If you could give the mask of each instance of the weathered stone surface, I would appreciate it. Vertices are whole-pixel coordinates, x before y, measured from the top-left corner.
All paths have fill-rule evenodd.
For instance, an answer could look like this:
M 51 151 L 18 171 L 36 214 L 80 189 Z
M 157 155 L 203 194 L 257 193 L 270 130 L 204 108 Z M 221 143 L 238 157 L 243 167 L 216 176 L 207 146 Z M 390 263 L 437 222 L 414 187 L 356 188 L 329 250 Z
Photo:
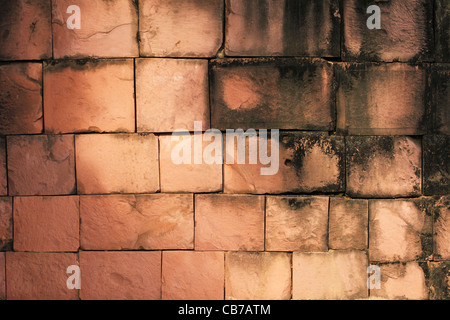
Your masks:
M 355 299 L 366 298 L 368 295 L 366 270 L 368 266 L 367 254 L 362 251 L 350 250 L 344 251 L 333 251 L 321 253 L 306 253 L 294 252 L 293 257 L 293 299 L 350 299 Z
M 450 194 L 450 136 L 446 135 L 447 136 L 424 136 L 423 141 L 423 190 L 425 195 L 435 195 Z
M 79 254 L 80 258 L 81 280 L 80 298 L 83 300 L 149 300 L 160 299 L 161 283 L 161 252 L 157 251 L 149 252 L 92 252 L 84 251 Z
M 252 251 L 260 251 L 264 250 L 264 196 L 236 195 L 212 194 L 200 194 L 195 196 L 195 250 L 229 250 Z
M 303 56 L 340 57 L 340 21 L 339 4 L 337 0 L 308 0 L 304 1 L 292 0 L 275 1 L 271 0 L 255 0 L 251 1 L 241 0 L 226 0 L 226 30 L 225 53 L 230 56 Z
M 115 250 L 138 249 L 152 250 L 159 249 L 193 249 L 194 224 L 193 211 L 193 195 L 187 194 L 156 194 L 152 195 L 104 195 L 80 196 L 81 231 L 81 245 L 84 250 Z
M 272 175 L 261 175 L 261 169 L 273 166 L 273 170 L 277 168 L 274 160 L 268 165 L 261 164 L 261 158 L 257 157 L 257 164 L 251 164 L 249 157 L 250 144 L 260 144 L 263 137 L 250 137 L 245 139 L 246 147 L 245 164 L 237 164 L 238 151 L 236 151 L 238 144 L 234 142 L 234 162 L 227 161 L 227 157 L 233 159 L 232 154 L 226 147 L 226 142 L 224 142 L 225 155 L 224 176 L 224 193 L 252 193 L 257 194 L 270 193 L 274 194 L 287 192 L 298 193 L 327 192 L 336 192 L 343 191 L 345 175 L 344 162 L 344 141 L 342 137 L 334 136 L 329 136 L 325 133 L 280 132 L 278 171 L 274 171 Z M 269 138 L 267 142 L 267 150 L 275 150 Z
M 162 299 L 175 300 L 222 300 L 224 297 L 224 252 L 174 251 L 163 251 L 162 290 Z
M 404 200 L 369 200 L 369 249 L 370 261 L 387 262 L 405 262 L 428 258 L 432 253 L 432 201 L 417 199 L 408 199 Z
M 227 252 L 225 258 L 225 299 L 230 300 L 288 300 L 291 296 L 291 253 L 259 252 Z
M 51 252 L 73 252 L 78 250 L 79 246 L 79 196 L 49 196 L 45 197 L 14 197 L 14 251 Z
M 28 134 L 41 133 L 43 129 L 42 110 L 42 97 L 41 93 L 42 87 L 42 63 L 12 63 L 10 64 L 0 65 L 0 134 Z
M 6 197 L 1 197 L 0 200 L 0 251 L 8 251 L 12 249 L 13 235 L 13 225 L 12 202 L 12 198 Z
M 450 262 L 446 261 L 447 262 L 430 262 L 429 265 L 428 285 L 429 287 L 429 298 L 433 300 L 450 300 Z
M 76 253 L 36 253 L 14 252 L 6 252 L 6 280 L 7 296 L 8 300 L 74 300 L 78 299 L 78 290 L 72 290 L 68 289 L 66 283 L 68 276 L 66 272 L 67 268 L 72 265 L 78 266 L 78 258 Z M 89 285 L 85 281 L 83 285 Z
M 379 1 L 375 2 L 368 0 L 343 0 L 343 19 L 344 23 L 342 57 L 347 61 L 418 61 L 431 61 L 433 57 L 433 2 L 426 0 L 421 0 L 406 2 L 402 0 Z M 381 29 L 368 29 L 366 20 L 372 15 L 366 13 L 369 6 L 375 4 L 381 9 Z
M 419 195 L 421 191 L 421 181 L 422 177 L 421 162 L 421 141 L 415 138 L 399 136 L 353 136 L 346 138 L 347 154 L 347 194 L 353 197 L 370 197 L 374 198 L 408 196 L 412 196 Z
M 434 259 L 450 260 L 450 196 L 447 195 L 440 198 L 436 203 L 435 217 L 434 228 Z
M 204 130 L 209 129 L 209 98 L 208 75 L 208 60 L 192 59 L 136 59 L 136 95 L 137 117 L 137 132 L 172 132 L 178 129 L 194 131 L 194 121 L 201 121 Z
M 220 160 L 219 163 L 205 163 L 206 158 L 202 156 L 201 163 L 195 163 L 195 153 L 196 155 L 195 145 L 202 146 L 201 155 L 211 155 L 206 149 L 216 140 L 208 141 L 203 140 L 205 136 L 200 134 L 190 136 L 181 134 L 176 136 L 166 135 L 159 136 L 160 148 L 160 162 L 161 192 L 213 192 L 222 191 L 222 165 Z M 183 150 L 180 151 L 180 146 L 186 145 L 190 153 L 190 157 L 186 155 L 188 164 L 183 163 L 177 164 L 173 155 L 182 157 L 185 155 Z M 222 160 L 222 149 L 219 150 L 218 158 Z
M 141 56 L 167 57 L 211 57 L 215 56 L 222 44 L 222 31 L 224 4 L 223 0 L 186 0 L 181 2 L 174 0 L 144 0 L 139 2 L 139 27 L 140 49 Z
M 431 64 L 431 94 L 432 96 L 431 101 L 432 107 L 430 121 L 430 131 L 433 133 L 450 135 L 450 110 L 449 106 L 450 94 L 450 64 Z
M 107 193 L 151 193 L 159 190 L 158 138 L 151 134 L 144 135 L 140 134 L 91 134 L 89 135 L 77 135 L 75 141 L 77 153 L 76 155 L 77 177 L 77 189 L 80 194 Z
M 137 8 L 133 0 L 119 0 L 113 1 L 91 0 L 79 0 L 75 2 L 71 0 L 55 0 L 52 5 L 52 21 L 53 43 L 54 55 L 56 59 L 68 57 L 80 58 L 86 56 L 109 57 L 135 57 L 139 55 L 137 36 L 138 28 L 138 19 Z M 68 29 L 66 22 L 73 13 L 67 13 L 68 7 L 75 4 L 80 8 L 81 18 L 81 29 Z
M 10 195 L 51 195 L 72 194 L 76 192 L 75 185 L 74 141 L 73 135 L 26 135 L 21 136 L 8 136 L 7 141 L 8 175 L 9 191 Z
M 353 199 L 330 197 L 329 224 L 329 247 L 332 249 L 358 249 L 360 250 L 367 249 L 368 243 L 368 201 L 360 199 Z
M 132 59 L 81 61 L 66 61 L 48 64 L 44 69 L 44 104 L 45 128 L 46 132 L 60 133 L 75 132 L 134 132 L 135 126 L 133 63 Z
M 336 70 L 338 86 L 337 95 L 337 129 L 339 133 L 359 135 L 417 135 L 426 133 L 425 108 L 428 98 L 426 91 L 427 83 L 427 76 L 426 67 L 420 66 L 414 66 L 398 63 L 381 65 L 370 63 L 359 64 L 349 63 L 341 63 L 336 65 Z
M 403 300 L 407 299 L 416 300 L 428 299 L 428 292 L 425 280 L 425 275 L 423 270 L 417 262 L 410 262 L 408 263 L 386 264 L 380 264 L 381 282 L 380 289 L 372 289 L 370 292 L 371 297 L 375 297 L 393 300 Z
M 0 60 L 37 60 L 51 58 L 52 54 L 51 14 L 51 0 L 18 0 L 14 1 L 6 0 L 0 0 L 0 21 L 2 21 L 0 28 L 0 33 L 2 40 L 2 44 L 0 48 Z
M 0 196 L 9 194 L 8 193 L 7 182 L 7 173 L 6 154 L 6 139 L 0 136 Z
M 284 59 L 276 60 L 268 58 L 266 59 L 227 59 L 213 60 L 210 68 L 211 114 L 212 127 L 222 130 L 228 129 L 249 128 L 321 130 L 325 131 L 334 130 L 335 113 L 333 73 L 332 65 L 324 60 L 318 59 Z
M 278 197 L 268 196 L 266 200 L 266 251 L 301 251 L 305 252 L 328 251 L 327 239 L 328 235 L 328 209 L 329 197 L 308 197 L 288 196 Z
M 5 275 L 6 268 L 5 263 L 6 265 L 5 256 L 6 255 L 4 252 L 0 252 L 0 300 L 5 300 L 6 298 L 6 273 Z
M 450 62 L 450 3 L 446 0 L 434 0 L 434 7 L 435 17 L 434 21 L 435 25 L 435 46 L 436 60 L 440 62 Z

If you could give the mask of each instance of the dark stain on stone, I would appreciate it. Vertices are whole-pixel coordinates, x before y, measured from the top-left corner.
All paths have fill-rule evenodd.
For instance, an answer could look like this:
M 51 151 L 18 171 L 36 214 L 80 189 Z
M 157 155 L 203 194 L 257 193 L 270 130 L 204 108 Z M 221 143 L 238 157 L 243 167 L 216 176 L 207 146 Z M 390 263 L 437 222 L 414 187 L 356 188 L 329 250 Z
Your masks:
M 424 173 L 424 194 L 429 195 L 433 195 L 446 194 L 450 193 L 450 136 L 425 136 L 423 142 L 423 162 Z
M 431 262 L 429 266 L 429 271 L 427 280 L 429 288 L 430 295 L 430 299 L 437 300 L 450 300 L 450 285 L 449 281 L 450 275 L 450 262 Z
M 300 210 L 305 207 L 310 207 L 312 202 L 310 198 L 304 197 L 306 198 L 293 198 L 285 197 L 287 198 L 282 198 L 282 201 L 286 203 L 292 210 Z
M 383 156 L 389 159 L 394 159 L 394 137 L 390 136 L 349 136 L 351 137 L 346 137 L 347 141 L 347 163 L 349 163 L 351 168 L 352 165 L 361 165 L 364 170 L 368 169 L 369 165 L 370 165 L 369 161 L 374 154 L 379 154 L 377 155 Z
M 246 1 L 244 7 L 244 13 L 246 24 L 246 28 L 251 34 L 256 33 L 260 37 L 264 38 L 268 31 L 269 20 L 268 13 L 268 0 L 253 0 L 251 1 Z

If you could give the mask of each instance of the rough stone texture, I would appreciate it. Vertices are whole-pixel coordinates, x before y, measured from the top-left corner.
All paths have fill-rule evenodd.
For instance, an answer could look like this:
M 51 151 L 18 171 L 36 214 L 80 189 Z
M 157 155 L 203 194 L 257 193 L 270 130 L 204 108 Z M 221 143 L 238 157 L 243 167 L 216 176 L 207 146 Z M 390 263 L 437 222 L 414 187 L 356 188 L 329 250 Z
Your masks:
M 432 97 L 431 100 L 432 108 L 430 119 L 430 131 L 433 133 L 450 135 L 450 109 L 448 103 L 450 99 L 450 64 L 431 64 L 431 93 Z
M 228 129 L 249 128 L 320 130 L 326 131 L 334 129 L 335 112 L 333 74 L 332 65 L 324 60 L 318 59 L 282 59 L 276 60 L 269 58 L 267 59 L 227 59 L 213 60 L 210 69 L 211 115 L 212 127 L 222 130 Z
M 162 299 L 175 300 L 222 300 L 224 297 L 224 252 L 206 252 L 184 251 L 163 251 L 162 290 Z
M 141 56 L 168 57 L 211 57 L 215 56 L 222 44 L 222 31 L 224 4 L 223 0 L 187 0 L 183 1 L 169 0 L 143 0 L 139 2 L 139 26 L 140 52 Z
M 291 253 L 259 252 L 227 252 L 225 258 L 225 299 L 230 300 L 288 300 L 291 296 Z
M 195 196 L 195 250 L 229 250 L 252 251 L 264 251 L 264 196 L 210 194 L 200 194 Z
M 429 277 L 428 281 L 429 289 L 429 298 L 433 300 L 450 300 L 450 262 L 429 262 Z
M 435 26 L 435 46 L 436 60 L 440 62 L 450 62 L 450 3 L 446 0 L 434 0 L 435 20 L 434 19 Z
M 78 251 L 79 245 L 79 196 L 49 196 L 45 197 L 14 197 L 14 251 L 51 252 L 73 252 Z
M 340 133 L 360 135 L 387 135 L 417 135 L 427 133 L 425 118 L 425 108 L 428 98 L 426 90 L 427 82 L 426 66 L 414 66 L 398 63 L 381 65 L 369 63 L 360 64 L 346 63 L 339 63 L 336 68 L 338 85 L 337 96 L 337 131 Z
M 208 61 L 192 59 L 136 59 L 136 94 L 137 116 L 137 131 L 142 132 L 172 132 L 178 129 L 194 131 L 194 121 L 201 121 L 204 129 L 209 129 L 209 98 L 208 75 Z
M 329 136 L 325 133 L 281 132 L 280 136 L 279 151 L 279 168 L 275 175 L 262 175 L 260 170 L 271 166 L 261 164 L 259 156 L 256 164 L 250 164 L 250 147 L 253 143 L 260 145 L 264 137 L 252 137 L 246 138 L 246 155 L 245 164 L 237 164 L 237 158 L 238 154 L 236 150 L 238 144 L 234 143 L 234 162 L 227 161 L 228 157 L 233 158 L 225 142 L 224 193 L 270 193 L 274 194 L 290 192 L 295 193 L 330 192 L 340 192 L 344 190 L 345 169 L 344 150 L 344 141 L 342 137 L 334 136 Z M 267 140 L 267 150 L 273 150 L 271 140 Z M 271 165 L 276 168 L 274 160 Z
M 432 201 L 417 199 L 407 199 L 405 200 L 369 200 L 369 251 L 370 261 L 385 262 L 408 262 L 429 257 L 432 253 L 432 225 L 433 221 L 432 212 Z
M 149 300 L 160 299 L 161 283 L 161 252 L 157 251 L 151 252 L 88 252 L 84 251 L 79 254 L 80 258 L 81 280 L 80 298 L 83 300 Z
M 78 290 L 71 290 L 67 288 L 66 282 L 68 278 L 66 271 L 69 266 L 74 265 L 78 266 L 78 258 L 76 253 L 35 253 L 13 252 L 6 252 L 6 280 L 7 296 L 8 300 L 74 300 L 78 299 Z M 89 285 L 85 281 L 83 285 Z
M 194 146 L 203 146 L 200 151 L 202 155 L 211 155 L 211 150 L 208 146 L 214 146 L 215 139 L 211 138 L 212 142 L 204 140 L 205 136 L 200 134 L 187 136 L 181 134 L 175 136 L 167 135 L 163 136 L 159 136 L 160 148 L 160 165 L 161 187 L 161 192 L 216 192 L 222 190 L 222 161 L 216 162 L 209 164 L 205 162 L 206 157 L 202 157 L 202 163 L 196 164 L 195 159 L 196 150 Z M 182 146 L 186 146 L 186 157 L 188 164 L 182 163 L 178 164 L 174 161 L 178 156 L 182 157 L 185 155 Z M 222 160 L 222 149 L 220 148 L 217 156 Z M 190 157 L 187 155 L 190 151 Z M 173 157 L 172 153 L 176 154 Z
M 8 251 L 12 249 L 13 237 L 13 225 L 12 202 L 12 198 L 6 197 L 0 197 L 0 251 Z
M 104 195 L 80 196 L 81 231 L 81 247 L 85 250 L 115 250 L 138 249 L 152 250 L 159 249 L 193 249 L 194 224 L 193 211 L 193 194 L 156 194 L 152 195 Z
M 90 0 L 78 0 L 75 2 L 71 0 L 55 0 L 52 5 L 52 21 L 53 43 L 54 56 L 56 59 L 68 57 L 79 58 L 85 56 L 112 57 L 134 57 L 139 56 L 139 51 L 137 38 L 138 26 L 138 19 L 137 8 L 133 0 L 118 0 L 114 1 Z M 76 4 L 80 9 L 81 15 L 81 29 L 68 29 L 66 23 L 68 19 L 73 13 L 67 13 L 68 6 Z
M 330 249 L 355 249 L 362 250 L 367 249 L 368 245 L 368 200 L 356 199 L 338 198 L 332 197 L 330 199 L 329 222 L 329 245 Z
M 421 181 L 422 177 L 421 162 L 421 141 L 415 138 L 399 136 L 370 136 L 364 137 L 356 136 L 346 137 L 347 155 L 347 165 L 346 169 L 347 179 L 347 194 L 353 197 L 370 197 L 374 198 L 408 196 L 412 196 L 419 195 L 421 191 Z
M 226 30 L 225 53 L 230 56 L 303 56 L 340 57 L 340 21 L 339 4 L 337 0 L 308 0 L 304 1 L 292 0 L 275 1 L 271 0 L 255 0 L 251 1 L 241 0 L 226 0 Z
M 431 61 L 433 57 L 433 1 L 425 0 L 408 1 L 400 0 L 381 1 L 363 0 L 343 0 L 343 39 L 342 58 L 346 61 L 415 61 Z M 367 26 L 367 19 L 372 15 L 366 13 L 368 7 L 375 4 L 381 8 L 381 29 L 370 30 Z
M 5 300 L 6 298 L 6 277 L 5 270 L 6 272 L 5 259 L 5 255 L 7 255 L 3 252 L 0 252 L 0 300 Z
M 51 58 L 52 54 L 51 14 L 51 0 L 18 0 L 14 1 L 8 0 L 0 0 L 0 21 L 2 21 L 0 28 L 0 33 L 2 40 L 2 44 L 0 47 L 0 60 L 37 60 Z
M 6 153 L 6 139 L 0 136 L 0 196 L 9 194 L 8 193 L 7 182 L 7 174 Z
M 42 97 L 41 93 L 42 85 L 42 63 L 13 63 L 0 66 L 0 134 L 28 134 L 41 133 L 43 129 L 42 110 Z
M 8 175 L 9 195 L 51 195 L 72 194 L 76 192 L 75 183 L 74 140 L 73 135 L 26 135 L 21 136 L 8 136 L 7 141 Z
M 428 292 L 426 284 L 424 272 L 418 262 L 408 262 L 410 263 L 390 264 L 385 264 L 379 265 L 380 269 L 381 279 L 380 289 L 374 289 L 370 291 L 371 297 L 375 297 L 392 300 L 403 300 L 407 299 L 416 300 L 428 299 Z
M 423 139 L 423 192 L 427 195 L 435 195 L 450 194 L 450 136 L 446 135 L 447 136 L 425 136 Z
M 89 135 L 77 135 L 75 141 L 76 147 L 77 185 L 78 193 L 82 194 L 103 193 L 151 193 L 159 190 L 158 138 L 151 134 L 144 135 L 140 134 L 93 134 Z
M 44 104 L 45 128 L 46 132 L 58 133 L 77 132 L 134 132 L 135 126 L 133 63 L 132 59 L 120 60 L 76 61 L 53 62 L 44 68 Z
M 450 260 L 450 196 L 448 195 L 440 198 L 436 203 L 435 217 L 434 228 L 434 259 Z
M 301 251 L 305 252 L 328 251 L 327 241 L 328 223 L 328 209 L 329 197 L 300 197 L 296 196 L 282 197 L 278 197 L 268 196 L 266 200 L 266 251 Z
M 368 297 L 367 280 L 367 275 L 366 271 L 368 266 L 367 254 L 362 251 L 350 250 L 344 251 L 332 251 L 324 253 L 307 253 L 293 252 L 293 299 L 305 299 L 309 300 L 324 299 L 359 299 Z

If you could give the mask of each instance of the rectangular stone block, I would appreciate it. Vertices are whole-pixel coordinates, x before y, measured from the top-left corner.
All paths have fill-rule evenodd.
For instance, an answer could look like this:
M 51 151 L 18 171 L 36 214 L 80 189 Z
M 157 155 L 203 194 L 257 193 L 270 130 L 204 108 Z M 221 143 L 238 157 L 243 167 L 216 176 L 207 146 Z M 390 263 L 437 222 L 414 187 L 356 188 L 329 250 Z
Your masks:
M 266 251 L 301 251 L 305 252 L 328 251 L 327 239 L 328 235 L 328 209 L 329 197 L 323 197 L 315 196 L 311 197 L 289 196 L 276 197 L 272 196 L 268 196 L 266 200 Z
M 447 136 L 423 136 L 423 192 L 427 195 L 441 195 L 450 193 L 450 136 L 446 135 Z
M 431 133 L 450 135 L 450 110 L 449 106 L 450 94 L 450 64 L 431 64 L 431 99 L 430 130 Z
M 13 238 L 13 221 L 12 202 L 12 198 L 8 197 L 0 197 L 0 251 L 8 251 L 12 250 Z
M 279 1 L 267 0 L 255 0 L 251 1 L 239 0 L 226 0 L 226 30 L 225 53 L 229 56 L 297 56 L 340 57 L 340 21 L 339 2 L 335 0 L 283 0 Z
M 428 277 L 429 295 L 429 299 L 434 300 L 450 300 L 450 264 L 449 260 L 444 262 L 428 262 L 429 273 Z M 427 276 L 427 274 L 424 275 Z
M 158 138 L 151 134 L 92 134 L 88 135 L 77 135 L 75 141 L 77 153 L 76 157 L 77 175 L 77 185 L 78 193 L 83 194 L 106 193 L 151 193 L 159 191 Z
M 80 253 L 81 283 L 80 298 L 83 300 L 156 300 L 160 299 L 161 293 L 161 252 L 157 251 L 149 252 L 92 252 L 84 251 Z
M 8 175 L 9 195 L 57 195 L 72 194 L 76 193 L 75 178 L 74 135 L 22 135 L 20 136 L 8 136 L 7 141 Z
M 344 134 L 361 135 L 417 135 L 427 133 L 426 120 L 426 106 L 429 99 L 427 92 L 427 66 L 412 66 L 398 63 L 377 65 L 372 63 L 357 64 L 349 63 L 336 64 L 336 72 L 338 84 L 337 97 L 337 131 Z
M 434 224 L 433 228 L 434 236 L 434 259 L 439 260 L 450 260 L 450 195 L 440 197 L 436 203 L 435 210 Z
M 10 64 L 0 65 L 0 134 L 8 135 L 9 134 L 32 134 L 41 133 L 43 129 L 42 94 L 42 63 L 12 63 Z
M 212 194 L 199 194 L 195 196 L 195 250 L 217 250 L 264 251 L 264 196 L 236 195 Z
M 434 15 L 435 45 L 436 60 L 439 62 L 450 62 L 450 3 L 445 0 L 434 0 Z
M 193 249 L 194 226 L 193 207 L 193 194 L 154 194 L 152 195 L 103 195 L 81 196 L 80 201 L 81 229 L 81 245 L 84 250 L 122 250 Z
M 87 61 L 83 60 L 52 62 L 44 67 L 44 103 L 45 131 L 55 133 L 80 132 L 135 132 L 134 81 L 133 61 L 129 59 L 118 59 L 116 60 L 97 60 Z
M 8 181 L 7 174 L 6 151 L 6 140 L 5 138 L 0 136 L 0 196 L 8 194 L 7 179 Z
M 137 36 L 138 28 L 138 19 L 137 6 L 133 0 L 106 1 L 98 0 L 78 0 L 75 2 L 71 0 L 55 0 L 52 4 L 52 19 L 53 47 L 54 57 L 58 59 L 70 57 L 78 58 L 83 57 L 135 57 L 139 56 L 139 52 Z M 70 6 L 72 5 L 78 6 L 80 14 L 80 28 L 69 29 L 67 25 L 73 23 L 72 20 L 76 14 Z
M 401 136 L 352 136 L 346 138 L 347 160 L 346 174 L 347 176 L 347 194 L 352 197 L 385 198 L 416 196 L 421 193 L 422 168 L 421 153 L 421 141 L 416 138 Z
M 335 103 L 332 65 L 325 60 L 317 59 L 279 59 L 268 58 L 264 59 L 221 59 L 212 61 L 210 67 L 211 117 L 212 127 L 222 130 L 228 129 L 249 128 L 317 130 L 330 131 L 334 130 L 335 124 Z
M 230 300 L 289 300 L 291 296 L 291 254 L 278 252 L 227 252 L 225 258 L 225 299 Z

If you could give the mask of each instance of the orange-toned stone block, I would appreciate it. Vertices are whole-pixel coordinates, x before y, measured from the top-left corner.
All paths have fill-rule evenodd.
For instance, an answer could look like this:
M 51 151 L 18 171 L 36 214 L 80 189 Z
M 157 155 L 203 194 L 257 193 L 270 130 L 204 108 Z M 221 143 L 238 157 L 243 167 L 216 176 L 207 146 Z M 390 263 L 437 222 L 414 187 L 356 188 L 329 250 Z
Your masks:
M 160 299 L 161 283 L 161 252 L 157 251 L 151 252 L 92 252 L 84 251 L 79 254 L 80 258 L 81 280 L 80 298 L 83 300 L 151 300 Z
M 337 131 L 344 134 L 365 135 L 419 135 L 427 133 L 427 128 L 425 120 L 426 112 L 425 108 L 429 98 L 426 91 L 427 85 L 427 67 L 406 65 L 402 63 L 384 64 L 379 65 L 371 63 L 360 64 L 346 63 L 336 65 L 337 80 L 339 84 L 336 97 L 337 103 Z
M 30 134 L 41 133 L 43 129 L 42 96 L 41 92 L 42 88 L 42 63 L 12 63 L 10 64 L 0 65 L 0 133 L 5 135 L 10 134 Z
M 306 252 L 327 251 L 328 249 L 327 241 L 328 231 L 328 209 L 329 197 L 270 196 L 268 196 L 266 202 L 266 251 L 302 251 Z
M 435 217 L 434 228 L 434 258 L 441 260 L 450 260 L 450 196 L 447 195 L 440 198 L 436 203 Z
M 162 273 L 162 299 L 175 300 L 222 300 L 224 297 L 224 252 L 176 251 L 165 251 L 161 254 L 163 255 L 162 264 L 163 268 Z
M 348 249 L 358 249 L 360 250 L 367 249 L 368 245 L 368 201 L 361 199 L 351 199 L 332 197 L 330 199 L 329 222 L 329 245 L 330 249 L 339 249 L 343 250 Z
M 260 251 L 264 250 L 264 196 L 236 195 L 212 194 L 200 194 L 195 196 L 195 250 L 230 250 L 253 251 Z
M 204 130 L 209 128 L 209 98 L 208 75 L 208 61 L 192 59 L 136 59 L 136 94 L 137 116 L 137 132 L 172 132 L 179 129 L 194 131 L 194 121 L 202 121 Z
M 187 0 L 183 1 L 169 0 L 144 0 L 139 2 L 139 26 L 140 52 L 141 56 L 164 57 L 211 57 L 215 56 L 222 44 L 222 37 L 224 4 L 223 0 Z
M 92 134 L 88 135 L 77 135 L 75 141 L 77 153 L 76 157 L 77 175 L 77 184 L 78 192 L 82 194 L 103 193 L 151 193 L 159 190 L 158 138 L 151 134 L 143 135 L 139 134 Z
M 366 252 L 355 250 L 346 250 L 344 251 L 332 251 L 324 253 L 306 253 L 294 252 L 293 257 L 293 299 L 321 300 L 326 299 L 341 300 L 368 298 L 367 275 L 368 260 Z
M 405 262 L 428 258 L 432 253 L 432 204 L 425 200 L 408 199 L 404 200 L 369 200 L 369 251 L 370 261 L 387 262 Z
M 79 196 L 48 196 L 44 197 L 14 197 L 14 251 L 51 252 L 73 252 L 78 250 L 79 246 Z
M 2 137 L 0 137 L 0 195 L 6 195 L 8 194 L 7 183 L 7 174 L 6 153 L 6 139 Z
M 6 273 L 5 275 L 6 268 L 5 264 L 6 264 L 5 258 L 6 254 L 4 252 L 0 252 L 0 300 L 5 300 L 6 298 Z
M 38 60 L 52 58 L 51 10 L 51 0 L 18 0 L 14 1 L 6 0 L 0 0 L 0 21 L 2 21 L 0 28 L 0 34 L 2 39 L 2 43 L 0 47 L 0 60 Z
M 135 126 L 134 95 L 134 80 L 133 61 L 129 59 L 119 59 L 115 60 L 103 60 L 82 62 L 78 61 L 71 61 L 53 62 L 44 67 L 44 101 L 45 131 L 55 133 L 80 132 L 134 132 Z
M 353 197 L 362 197 L 383 198 L 415 196 L 421 193 L 422 168 L 421 141 L 416 138 L 401 136 L 352 136 L 346 138 L 347 156 L 347 165 L 346 169 L 347 177 L 347 194 Z
M 225 298 L 229 300 L 289 300 L 291 297 L 291 253 L 261 252 L 227 252 L 225 258 Z
M 227 0 L 226 33 L 225 51 L 228 56 L 306 56 L 333 57 L 340 57 L 340 21 L 339 2 L 335 0 L 283 0 L 279 1 L 265 0 Z
M 154 194 L 152 195 L 96 195 L 80 197 L 81 231 L 81 245 L 84 250 L 109 250 L 142 249 L 148 250 L 163 249 L 193 249 L 194 224 L 193 211 L 193 194 Z
M 26 135 L 21 136 L 8 136 L 7 141 L 8 173 L 9 195 L 53 195 L 72 194 L 76 192 L 75 185 L 74 140 L 74 135 Z
M 98 0 L 55 0 L 52 5 L 53 52 L 56 59 L 68 57 L 74 57 L 76 58 L 88 56 L 105 57 L 135 57 L 139 55 L 137 36 L 138 28 L 138 19 L 137 8 L 133 0 L 104 1 Z M 67 12 L 71 5 L 75 5 L 79 7 L 80 11 L 80 29 L 69 29 L 67 26 L 67 20 L 70 23 L 75 11 L 71 11 Z
M 6 252 L 6 277 L 7 296 L 8 300 L 78 300 L 78 290 L 74 290 L 68 289 L 66 283 L 69 276 L 66 272 L 68 267 L 73 265 L 78 266 L 78 256 L 74 253 L 37 253 L 15 252 Z
M 217 153 L 211 150 L 208 146 L 213 146 L 215 138 L 211 137 L 211 141 L 204 140 L 204 135 L 200 134 L 182 135 L 165 135 L 159 136 L 160 150 L 161 192 L 216 192 L 222 190 L 222 144 Z M 209 155 L 217 156 L 220 161 L 210 163 L 206 163 L 205 159 L 209 158 Z M 195 160 L 196 146 L 200 147 L 201 156 L 198 165 Z M 184 161 L 179 163 L 177 159 L 181 159 L 186 156 L 186 164 Z M 207 154 L 207 158 L 202 156 Z
M 12 203 L 12 198 L 6 197 L 0 197 L 0 251 L 7 251 L 12 249 L 13 235 L 13 226 Z

